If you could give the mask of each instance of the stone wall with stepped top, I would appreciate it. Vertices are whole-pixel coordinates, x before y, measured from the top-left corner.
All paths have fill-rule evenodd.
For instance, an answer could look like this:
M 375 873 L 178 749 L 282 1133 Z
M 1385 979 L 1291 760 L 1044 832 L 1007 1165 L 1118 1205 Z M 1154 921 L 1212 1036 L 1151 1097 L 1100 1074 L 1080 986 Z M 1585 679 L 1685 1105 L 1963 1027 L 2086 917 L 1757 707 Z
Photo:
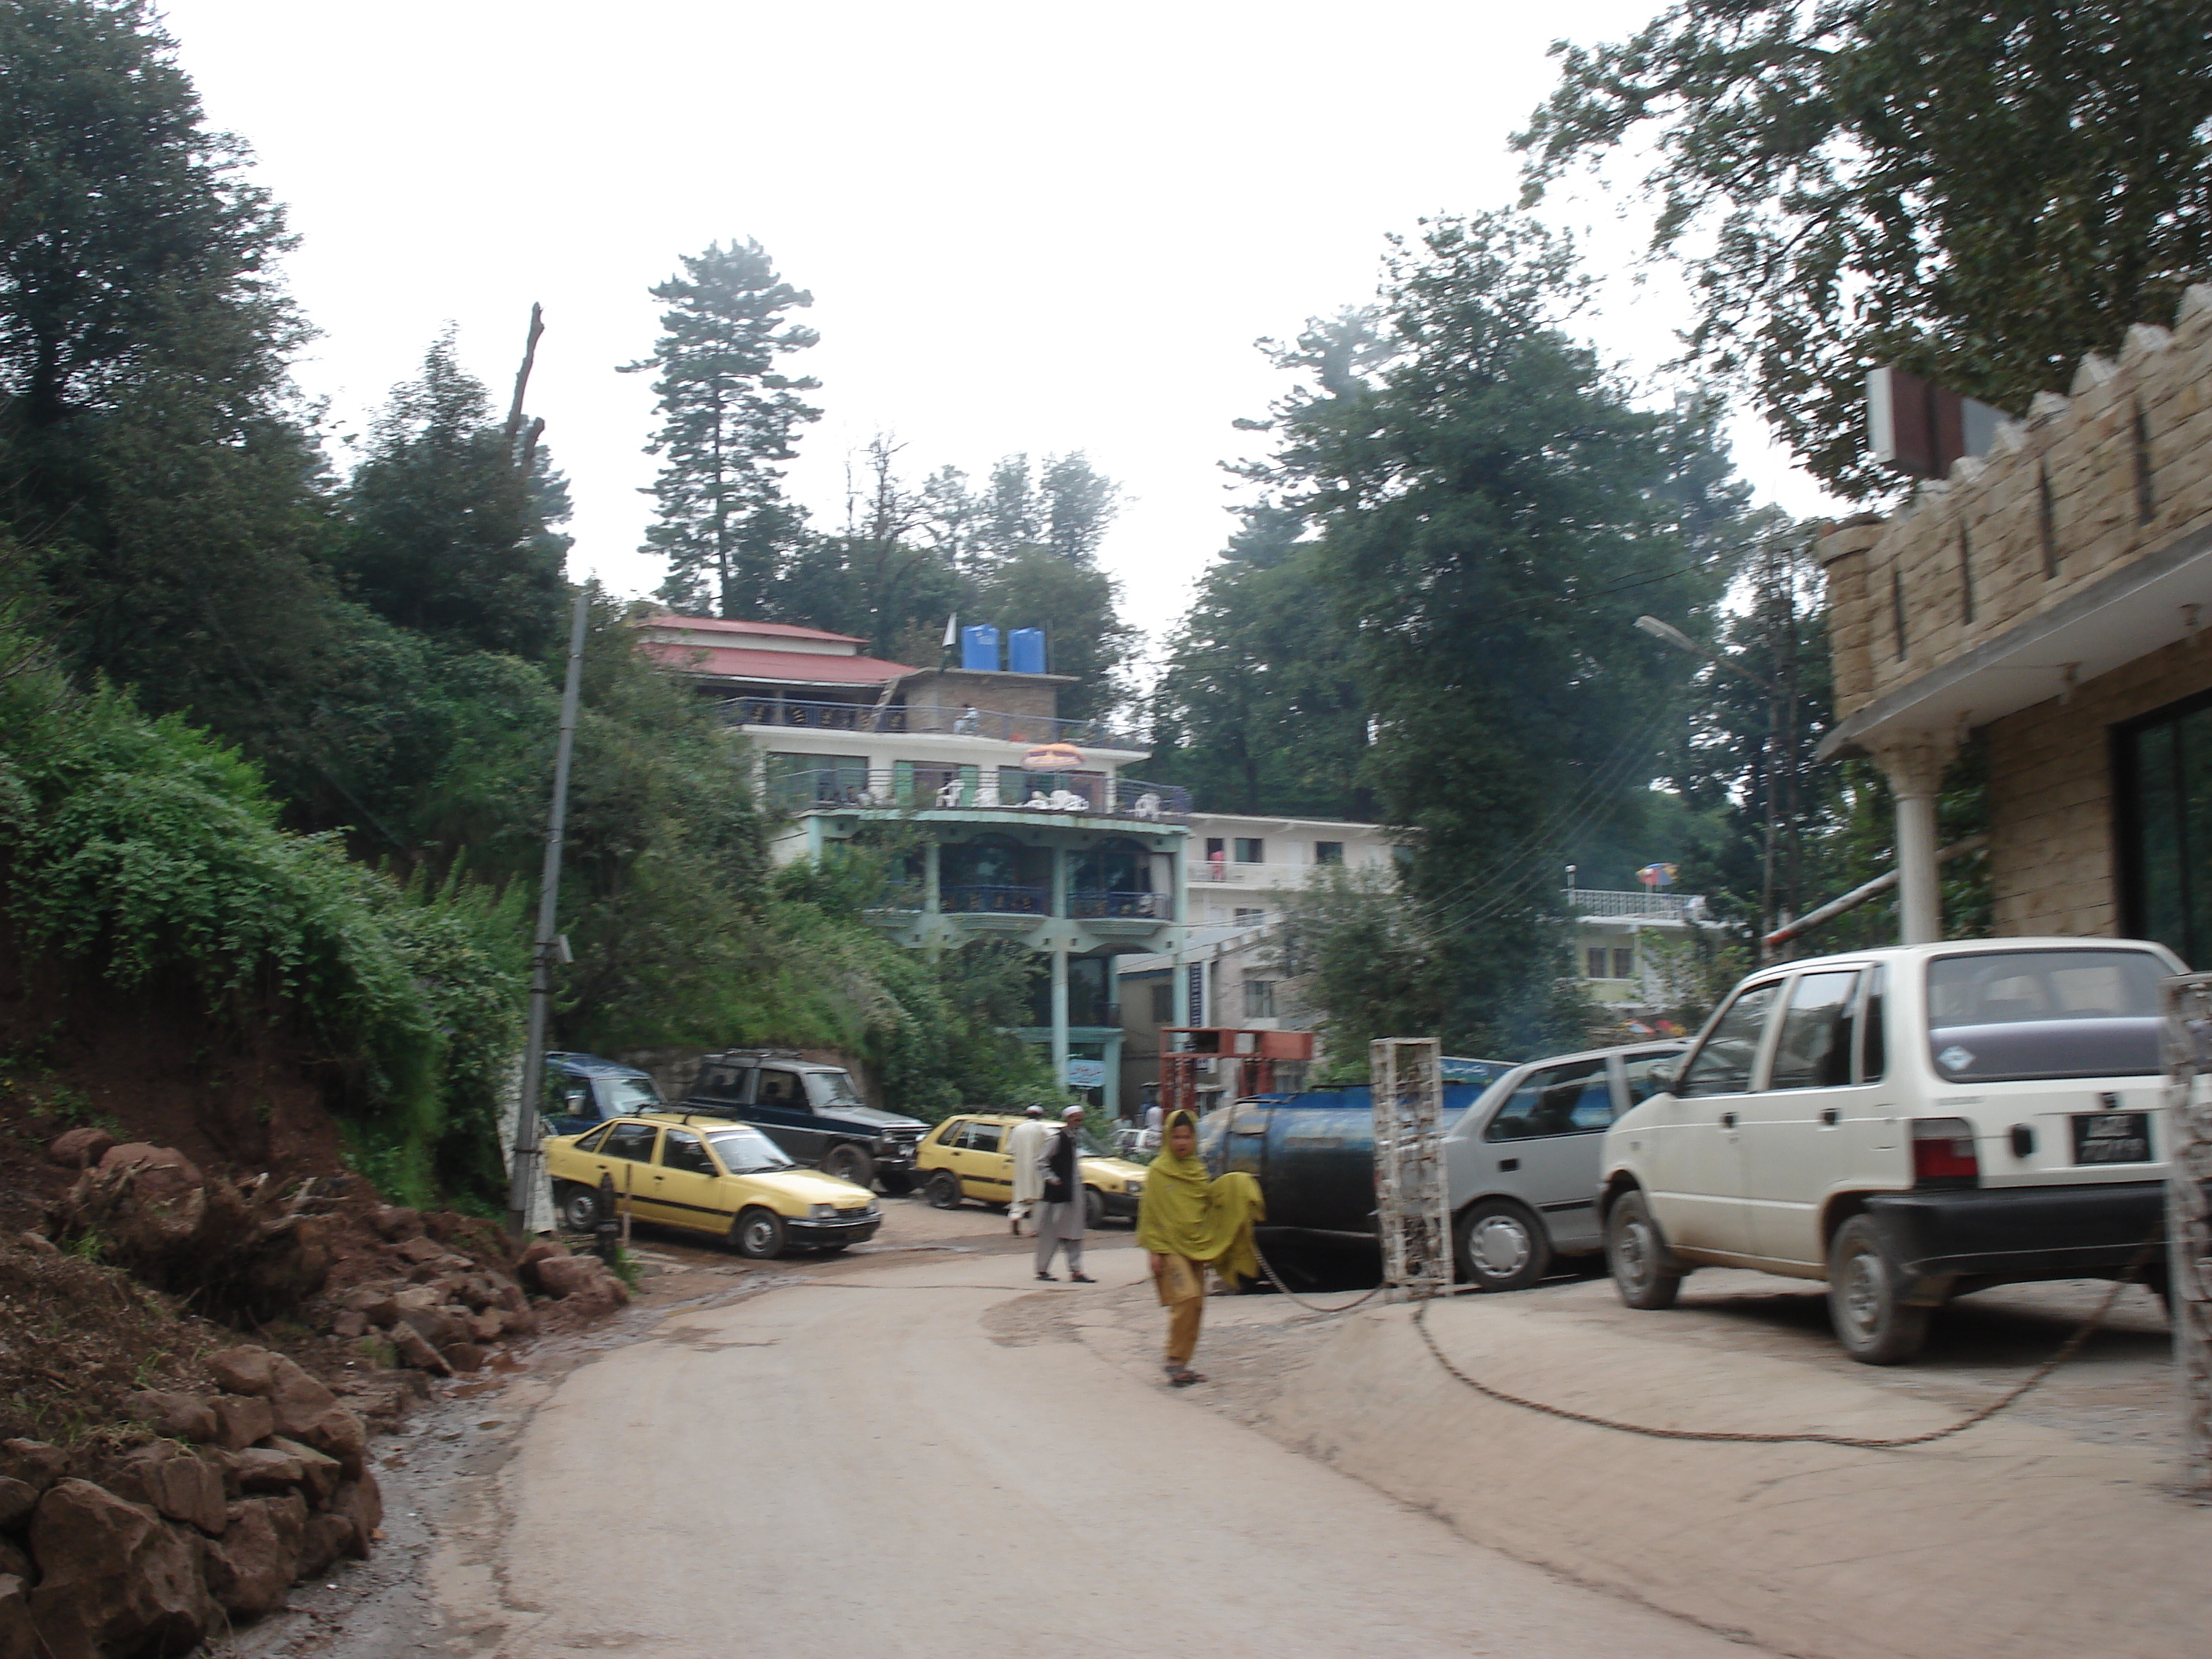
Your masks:
M 1923 483 L 1910 502 L 1884 520 L 1846 523 L 1822 540 L 1829 586 L 1831 650 L 1838 722 L 2022 624 L 2057 610 L 2112 573 L 2212 529 L 2212 287 L 2187 290 L 2172 330 L 2136 325 L 2116 359 L 2084 358 L 2068 396 L 2038 394 L 2025 420 L 2002 423 L 1989 455 L 1955 462 L 1948 479 Z M 2121 926 L 2108 731 L 2112 724 L 2212 688 L 2212 648 L 2192 639 L 2146 643 L 2143 655 L 2032 706 L 1988 721 L 1994 931 L 2001 934 L 2111 935 Z

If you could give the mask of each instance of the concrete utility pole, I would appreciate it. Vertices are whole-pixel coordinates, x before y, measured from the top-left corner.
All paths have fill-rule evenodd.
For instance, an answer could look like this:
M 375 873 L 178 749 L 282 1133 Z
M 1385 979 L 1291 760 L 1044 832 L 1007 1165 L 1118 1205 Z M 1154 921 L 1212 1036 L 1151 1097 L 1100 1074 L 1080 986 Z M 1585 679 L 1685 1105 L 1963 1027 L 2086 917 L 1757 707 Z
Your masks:
M 2212 974 L 2173 976 L 2165 980 L 2164 1048 L 2168 1175 L 2169 1304 L 2175 1349 L 2175 1368 L 2183 1418 L 2183 1488 L 2197 1494 L 2212 1493 L 2212 1212 L 2207 1186 L 2212 1182 Z
M 1449 1295 L 1455 1275 L 1442 1140 L 1440 1043 L 1436 1038 L 1382 1038 L 1370 1043 L 1378 1228 L 1383 1247 L 1385 1279 L 1391 1301 Z
M 525 1237 L 541 1166 L 539 1098 L 542 1091 L 546 1032 L 551 987 L 550 969 L 556 952 L 566 953 L 557 929 L 557 911 L 568 782 L 580 697 L 580 674 L 588 617 L 588 596 L 580 590 L 574 601 L 556 755 L 555 773 L 534 939 L 525 1061 L 511 1173 L 507 1230 L 517 1241 Z

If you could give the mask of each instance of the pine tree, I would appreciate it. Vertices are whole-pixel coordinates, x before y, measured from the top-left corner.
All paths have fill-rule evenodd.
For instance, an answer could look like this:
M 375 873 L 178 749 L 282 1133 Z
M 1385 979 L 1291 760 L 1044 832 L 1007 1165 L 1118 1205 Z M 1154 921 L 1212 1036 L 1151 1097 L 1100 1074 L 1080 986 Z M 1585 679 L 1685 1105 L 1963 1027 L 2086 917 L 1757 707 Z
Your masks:
M 782 497 L 782 464 L 793 459 L 798 428 L 820 416 L 799 394 L 817 388 L 817 380 L 777 373 L 779 360 L 817 342 L 815 331 L 787 319 L 787 313 L 811 306 L 813 296 L 783 282 L 761 245 L 750 240 L 682 258 L 683 272 L 650 290 L 666 307 L 653 355 L 621 372 L 653 371 L 661 423 L 647 451 L 664 459 L 653 493 L 659 507 L 642 550 L 663 556 L 670 567 L 659 595 L 679 611 L 709 608 L 724 617 L 759 615 L 769 609 L 778 574 L 799 536 L 799 516 Z

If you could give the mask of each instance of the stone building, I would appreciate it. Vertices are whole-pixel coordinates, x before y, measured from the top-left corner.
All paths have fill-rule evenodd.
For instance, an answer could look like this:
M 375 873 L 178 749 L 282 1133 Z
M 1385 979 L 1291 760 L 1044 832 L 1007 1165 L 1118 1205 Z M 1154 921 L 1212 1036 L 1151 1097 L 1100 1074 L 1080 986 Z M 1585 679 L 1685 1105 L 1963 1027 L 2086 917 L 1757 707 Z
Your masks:
M 1901 930 L 1907 943 L 1939 938 L 1935 801 L 1945 767 L 1971 732 L 1987 738 L 1995 930 L 2001 934 L 2118 935 L 2160 939 L 2194 963 L 2212 959 L 2212 649 L 2199 636 L 2212 616 L 2212 288 L 2189 289 L 2173 330 L 2135 326 L 2117 360 L 2084 359 L 2068 397 L 2040 393 L 2024 420 L 2003 424 L 1986 457 L 1962 461 L 1886 520 L 1846 524 L 1824 538 L 1838 723 L 1820 753 L 1871 756 L 1896 794 Z

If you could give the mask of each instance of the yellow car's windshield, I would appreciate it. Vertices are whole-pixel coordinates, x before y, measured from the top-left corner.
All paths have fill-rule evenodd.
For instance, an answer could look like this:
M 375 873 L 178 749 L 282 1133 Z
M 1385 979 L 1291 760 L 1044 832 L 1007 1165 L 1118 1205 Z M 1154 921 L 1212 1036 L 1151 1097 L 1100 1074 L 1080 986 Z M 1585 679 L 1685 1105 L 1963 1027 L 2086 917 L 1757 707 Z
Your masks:
M 707 1137 L 725 1170 L 732 1175 L 741 1175 L 792 1167 L 793 1160 L 763 1133 L 750 1128 L 716 1131 Z

